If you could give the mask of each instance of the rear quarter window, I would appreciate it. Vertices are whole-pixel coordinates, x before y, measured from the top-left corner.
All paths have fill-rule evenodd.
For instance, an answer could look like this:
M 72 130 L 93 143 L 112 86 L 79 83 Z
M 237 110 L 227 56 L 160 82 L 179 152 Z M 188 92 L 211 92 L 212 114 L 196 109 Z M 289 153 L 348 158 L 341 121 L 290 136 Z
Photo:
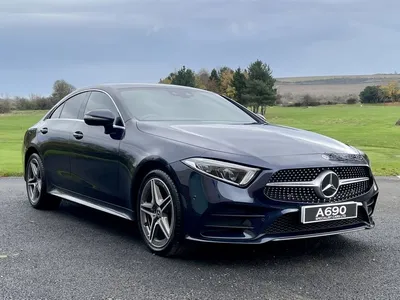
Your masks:
M 78 119 L 78 115 L 82 106 L 82 105 L 86 99 L 88 93 L 84 92 L 76 95 L 68 99 L 65 103 L 61 113 L 60 118 L 67 119 Z
M 56 119 L 60 117 L 62 110 L 64 106 L 64 104 L 62 104 L 55 110 L 54 111 L 50 116 L 49 119 Z

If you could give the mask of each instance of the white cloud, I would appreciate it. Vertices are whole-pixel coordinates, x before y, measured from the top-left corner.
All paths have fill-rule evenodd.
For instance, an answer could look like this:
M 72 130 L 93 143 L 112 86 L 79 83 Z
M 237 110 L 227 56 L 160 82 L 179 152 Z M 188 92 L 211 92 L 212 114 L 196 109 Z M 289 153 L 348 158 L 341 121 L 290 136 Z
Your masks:
M 220 65 L 239 66 L 244 67 L 256 57 L 270 63 L 276 76 L 356 72 L 374 66 L 376 72 L 393 67 L 399 42 L 396 38 L 400 22 L 397 14 L 400 4 L 399 0 L 385 0 L 384 3 L 373 0 L 157 0 L 0 0 L 0 39 L 6 47 L 2 48 L 0 77 L 4 91 L 16 89 L 16 83 L 24 82 L 25 91 L 34 91 L 41 86 L 49 87 L 54 79 L 64 77 L 80 86 L 86 82 L 156 80 L 184 64 L 195 69 L 203 67 L 211 68 Z M 379 59 L 370 60 L 378 54 Z
M 157 32 L 163 28 L 161 21 L 153 17 L 148 17 L 144 15 L 132 13 L 119 15 L 114 13 L 96 12 L 60 13 L 53 12 L 51 13 L 0 13 L 0 28 L 8 28 L 12 29 L 23 28 L 44 27 L 48 29 L 57 27 L 72 28 L 86 26 L 92 28 L 105 28 L 109 29 L 114 28 L 122 28 L 143 29 L 148 32 Z
M 375 0 L 362 1 L 364 5 L 360 5 L 360 0 L 218 0 L 64 0 L 1 0 L 0 5 L 0 29 L 14 30 L 40 27 L 40 30 L 50 30 L 54 27 L 60 27 L 66 30 L 83 28 L 102 29 L 128 29 L 139 30 L 143 33 L 148 35 L 162 31 L 177 32 L 189 36 L 189 40 L 210 41 L 233 39 L 298 39 L 303 37 L 307 40 L 316 36 L 320 40 L 322 35 L 327 39 L 349 38 L 356 29 L 348 24 L 354 22 L 367 25 L 376 24 L 382 28 L 397 25 L 388 23 L 390 19 L 400 25 L 398 18 L 393 16 L 396 10 L 383 6 Z M 398 6 L 397 0 L 386 0 Z
M 258 23 L 263 20 L 267 12 L 257 8 L 265 6 L 263 1 L 221 0 L 162 0 L 158 1 L 150 0 L 38 0 L 3 0 L 0 4 L 0 24 L 6 24 L 20 27 L 28 25 L 35 26 L 46 24 L 55 25 L 92 23 L 94 25 L 102 23 L 112 26 L 118 25 L 159 29 L 163 27 L 182 28 L 194 26 L 200 23 L 217 25 L 221 28 L 227 23 L 236 20 L 249 24 Z

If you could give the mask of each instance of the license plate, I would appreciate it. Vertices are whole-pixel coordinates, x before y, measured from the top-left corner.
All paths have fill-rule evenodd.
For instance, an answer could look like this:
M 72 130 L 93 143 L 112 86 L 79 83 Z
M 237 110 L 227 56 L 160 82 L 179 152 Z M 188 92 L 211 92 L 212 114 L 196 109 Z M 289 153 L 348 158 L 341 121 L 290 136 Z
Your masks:
M 322 222 L 343 219 L 347 219 L 356 218 L 358 210 L 357 208 L 358 206 L 356 202 L 345 202 L 347 203 L 333 204 L 315 205 L 303 206 L 301 209 L 301 223 L 305 224 L 310 223 Z

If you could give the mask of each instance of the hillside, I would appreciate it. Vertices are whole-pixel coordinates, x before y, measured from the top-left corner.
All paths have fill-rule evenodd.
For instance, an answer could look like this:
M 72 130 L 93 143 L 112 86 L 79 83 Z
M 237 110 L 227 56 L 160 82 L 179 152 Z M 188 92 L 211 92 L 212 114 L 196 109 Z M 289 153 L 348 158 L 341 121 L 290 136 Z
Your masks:
M 358 97 L 359 93 L 368 85 L 384 85 L 391 81 L 396 81 L 400 82 L 400 74 L 376 74 L 374 75 L 359 75 L 337 76 L 323 76 L 301 77 L 297 77 L 277 78 L 276 84 L 278 91 L 283 97 L 283 102 L 297 102 L 300 97 L 306 94 L 308 94 L 327 101 L 337 101 L 340 97 L 339 102 L 345 101 L 349 97 L 354 96 Z

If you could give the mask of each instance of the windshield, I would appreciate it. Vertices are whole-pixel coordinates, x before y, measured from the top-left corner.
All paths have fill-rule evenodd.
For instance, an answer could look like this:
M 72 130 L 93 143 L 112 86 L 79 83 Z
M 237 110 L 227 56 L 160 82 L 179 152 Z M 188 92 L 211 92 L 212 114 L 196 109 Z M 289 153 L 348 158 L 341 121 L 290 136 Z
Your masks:
M 182 88 L 165 87 L 133 87 L 131 88 L 124 88 L 118 89 L 118 93 L 123 105 L 128 111 L 129 114 L 139 120 L 154 121 L 197 121 L 212 122 L 235 123 L 254 123 L 257 121 L 248 114 L 221 96 L 206 91 Z

